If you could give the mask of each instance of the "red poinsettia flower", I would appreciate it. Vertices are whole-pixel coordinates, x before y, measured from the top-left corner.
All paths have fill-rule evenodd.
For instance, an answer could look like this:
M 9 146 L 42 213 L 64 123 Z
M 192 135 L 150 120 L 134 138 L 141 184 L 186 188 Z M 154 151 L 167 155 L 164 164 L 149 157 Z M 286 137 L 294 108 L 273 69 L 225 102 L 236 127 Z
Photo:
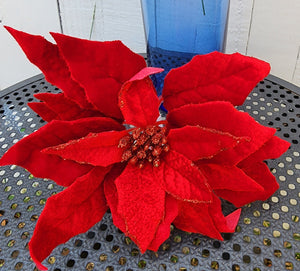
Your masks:
M 252 201 L 269 197 L 277 187 L 277 182 L 262 161 L 271 158 L 275 158 L 287 149 L 288 143 L 274 136 L 275 130 L 261 125 L 248 115 L 235 109 L 234 105 L 241 104 L 257 82 L 269 73 L 269 65 L 265 62 L 238 54 L 228 55 L 217 53 L 195 57 L 189 64 L 170 72 L 166 78 L 163 92 L 164 104 L 169 111 L 166 120 L 158 121 L 160 103 L 149 75 L 161 71 L 156 68 L 147 68 L 137 56 L 118 42 L 95 42 L 78 39 L 58 34 L 53 34 L 58 46 L 50 44 L 42 38 L 9 29 L 32 61 L 40 67 L 51 82 L 65 88 L 64 94 L 39 94 L 42 103 L 38 103 L 33 107 L 53 120 L 37 131 L 15 144 L 0 160 L 0 165 L 16 164 L 26 168 L 35 176 L 51 179 L 68 188 L 49 198 L 37 224 L 29 246 L 31 255 L 40 270 L 46 269 L 41 263 L 57 245 L 65 242 L 73 236 L 86 231 L 101 219 L 107 209 L 111 209 L 114 224 L 133 240 L 143 253 L 148 249 L 156 251 L 169 236 L 171 223 L 185 231 L 201 233 L 213 238 L 222 239 L 221 232 L 233 232 L 238 221 L 240 209 L 224 218 L 219 196 L 239 206 Z M 45 43 L 44 49 L 36 48 Z M 36 44 L 30 50 L 29 43 Z M 119 124 L 122 119 L 126 125 Z M 52 57 L 54 62 L 49 66 Z

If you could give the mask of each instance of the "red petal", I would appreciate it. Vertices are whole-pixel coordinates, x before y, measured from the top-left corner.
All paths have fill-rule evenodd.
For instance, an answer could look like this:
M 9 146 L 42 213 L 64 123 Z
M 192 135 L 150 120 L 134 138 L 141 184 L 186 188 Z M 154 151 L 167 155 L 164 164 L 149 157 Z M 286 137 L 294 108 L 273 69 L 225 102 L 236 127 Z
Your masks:
M 186 65 L 170 71 L 165 78 L 163 91 L 164 105 L 169 111 L 179 107 L 183 105 L 193 103 L 193 104 L 202 103 L 210 101 L 228 101 L 235 105 L 241 105 L 249 94 L 261 79 L 267 76 L 270 70 L 270 64 L 252 57 L 244 56 L 238 53 L 230 55 L 223 54 L 219 52 L 214 52 L 209 54 L 196 56 Z
M 199 167 L 200 171 L 204 174 L 207 179 L 207 181 L 213 190 L 220 189 L 235 191 L 254 192 L 260 192 L 264 190 L 262 186 L 257 183 L 240 169 L 235 166 L 224 166 L 213 164 L 204 164 Z
M 63 58 L 62 58 L 56 45 L 48 41 L 41 36 L 33 35 L 28 34 L 24 32 L 18 31 L 12 28 L 6 26 L 5 27 L 16 40 L 19 44 L 23 50 L 29 60 L 41 70 L 44 74 L 47 81 L 54 85 L 63 90 L 66 95 L 71 99 L 79 104 L 82 108 L 92 108 L 92 105 L 88 102 L 83 88 L 81 88 L 79 84 L 72 79 L 69 69 L 66 63 Z
M 269 198 L 279 187 L 275 177 L 271 173 L 268 167 L 264 163 L 260 162 L 251 165 L 247 168 L 243 168 L 243 171 L 251 178 L 265 189 L 262 191 L 254 191 L 242 192 L 226 190 L 215 190 L 215 192 L 218 196 L 227 200 L 234 204 L 235 206 L 239 207 L 257 200 L 265 200 Z
M 37 177 L 53 179 L 58 185 L 69 186 L 76 178 L 85 174 L 91 169 L 91 165 L 83 165 L 70 161 L 64 160 L 57 156 L 49 155 L 41 152 L 42 149 L 52 146 L 58 145 L 67 142 L 72 139 L 80 138 L 87 135 L 88 132 L 98 132 L 113 129 L 122 129 L 122 125 L 108 118 L 89 118 L 73 121 L 53 121 L 47 124 L 35 132 L 18 142 L 7 151 L 0 160 L 0 165 L 6 165 L 13 164 L 21 166 L 25 168 Z
M 239 163 L 238 166 L 241 167 L 247 167 L 247 165 L 250 165 L 254 163 L 269 159 L 275 159 L 279 157 L 285 152 L 286 152 L 290 145 L 290 143 L 275 136 L 274 136 L 269 140 L 259 149 L 244 160 Z
M 113 222 L 115 226 L 119 228 L 122 232 L 126 233 L 126 226 L 124 218 L 123 219 L 122 214 L 118 213 L 118 198 L 117 189 L 115 184 L 115 180 L 119 177 L 124 169 L 125 164 L 121 163 L 113 166 L 112 170 L 105 176 L 104 185 L 104 191 L 107 202 L 108 205 L 111 211 Z
M 167 119 L 171 127 L 180 127 L 188 125 L 205 127 L 221 131 L 222 132 L 229 133 L 237 137 L 247 137 L 251 140 L 240 142 L 235 148 L 224 151 L 220 153 L 212 159 L 213 163 L 219 163 L 231 165 L 236 164 L 247 157 L 258 149 L 273 136 L 276 131 L 276 129 L 265 127 L 256 122 L 249 114 L 236 110 L 233 105 L 227 102 L 210 102 L 205 104 L 193 105 L 187 105 L 169 112 Z
M 81 118 L 92 117 L 100 117 L 104 115 L 98 111 L 94 110 L 86 109 L 81 108 L 80 106 L 68 98 L 62 93 L 57 94 L 47 93 L 41 93 L 34 95 L 36 98 L 44 102 L 49 109 L 57 114 L 61 120 L 72 120 Z
M 185 231 L 190 232 L 199 233 L 205 235 L 209 237 L 218 239 L 223 240 L 222 235 L 221 237 L 220 232 L 234 232 L 236 226 L 238 222 L 241 210 L 237 210 L 232 213 L 225 218 L 222 212 L 220 200 L 214 195 L 213 200 L 211 204 L 196 204 L 185 202 L 179 202 L 179 214 L 175 220 L 174 225 L 178 228 Z
M 162 69 L 156 68 L 145 68 L 137 74 L 123 85 L 119 95 L 119 105 L 123 115 L 126 123 L 131 124 L 137 127 L 144 127 L 151 124 L 155 123 L 159 115 L 159 100 L 156 94 L 156 92 L 151 79 L 150 80 L 149 75 L 162 71 Z
M 160 188 L 158 181 L 153 176 L 153 167 L 148 163 L 144 168 L 140 169 L 136 166 L 130 165 L 128 164 L 124 171 L 116 180 L 116 185 L 118 193 L 119 204 L 118 209 L 118 213 L 122 214 L 127 227 L 126 233 L 138 246 L 143 254 L 146 251 L 154 238 L 159 224 L 164 220 L 165 206 L 165 194 L 164 190 Z
M 119 41 L 103 42 L 84 40 L 55 33 L 51 33 L 56 41 L 59 48 L 66 61 L 75 80 L 85 89 L 87 97 L 96 107 L 99 110 L 106 115 L 120 119 L 123 117 L 118 106 L 118 94 L 123 84 L 147 65 L 143 57 L 134 53 Z
M 201 203 L 207 203 L 211 202 L 212 198 L 212 191 L 208 184 L 206 179 L 196 166 L 193 165 L 193 162 L 182 155 L 174 151 L 170 151 L 165 157 L 161 165 L 154 171 L 155 177 L 161 184 L 165 191 L 171 195 L 175 198 L 188 202 Z
M 59 193 L 49 198 L 46 203 L 45 207 L 39 218 L 33 235 L 29 243 L 29 247 L 31 256 L 39 268 L 42 267 L 41 263 L 51 252 L 56 246 L 65 242 L 74 236 L 85 232 L 89 229 L 96 223 L 100 221 L 107 209 L 107 207 L 101 183 L 105 175 L 109 169 L 96 168 L 87 174 L 77 179 L 70 187 Z
M 106 167 L 115 163 L 121 162 L 124 150 L 118 147 L 119 142 L 121 138 L 129 133 L 126 131 L 110 131 L 108 132 L 96 133 L 92 133 L 82 138 L 70 141 L 66 143 L 48 148 L 43 150 L 44 153 L 50 154 L 57 155 L 65 159 L 72 160 L 81 163 L 86 164 L 90 164 L 96 166 L 102 166 Z
M 43 102 L 31 102 L 27 104 L 29 105 L 28 106 L 34 111 L 44 120 L 47 122 L 49 122 L 53 120 L 58 120 L 61 118 L 53 111 Z
M 162 243 L 168 239 L 170 235 L 170 228 L 171 224 L 174 220 L 178 214 L 178 205 L 177 200 L 171 196 L 167 195 L 165 200 L 166 202 L 165 210 L 165 214 L 164 219 L 158 228 L 154 238 L 148 248 L 150 250 L 157 251 Z
M 184 155 L 189 159 L 193 161 L 196 161 L 200 159 L 210 159 L 219 153 L 228 149 L 233 148 L 242 140 L 245 138 L 240 137 L 236 137 L 226 132 L 216 131 L 218 130 L 196 126 L 186 126 L 181 128 L 175 129 L 171 129 L 168 135 L 168 143 L 170 144 L 171 148 Z

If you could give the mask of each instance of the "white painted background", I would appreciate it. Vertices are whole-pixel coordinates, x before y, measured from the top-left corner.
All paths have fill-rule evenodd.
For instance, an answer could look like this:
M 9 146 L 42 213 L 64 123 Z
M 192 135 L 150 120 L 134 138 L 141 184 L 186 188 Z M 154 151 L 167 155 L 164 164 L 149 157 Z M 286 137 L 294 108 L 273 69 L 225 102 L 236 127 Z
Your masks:
M 133 50 L 138 53 L 145 52 L 145 45 L 140 0 L 0 0 L 0 90 L 41 72 L 28 62 L 24 55 L 15 42 L 6 32 L 2 25 L 8 25 L 33 34 L 40 34 L 51 40 L 48 31 L 58 32 L 83 38 L 98 40 L 107 40 L 120 39 Z M 271 73 L 281 78 L 300 86 L 300 62 L 299 58 L 300 48 L 300 0 L 231 0 L 226 51 L 227 53 L 238 52 L 263 59 L 271 63 L 272 69 Z

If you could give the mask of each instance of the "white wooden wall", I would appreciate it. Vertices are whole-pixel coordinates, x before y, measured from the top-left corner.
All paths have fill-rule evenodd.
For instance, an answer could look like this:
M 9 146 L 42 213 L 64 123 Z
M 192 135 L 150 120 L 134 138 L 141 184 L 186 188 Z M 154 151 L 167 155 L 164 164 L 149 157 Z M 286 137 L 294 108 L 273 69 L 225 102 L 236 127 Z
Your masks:
M 60 32 L 78 37 L 96 40 L 109 40 L 120 39 L 133 50 L 138 53 L 145 52 L 145 41 L 140 4 L 140 0 L 0 0 L 0 86 L 0 90 L 41 72 L 30 64 L 14 41 L 1 25 L 8 25 L 33 34 L 40 34 L 51 40 L 48 31 Z M 231 0 L 226 51 L 227 53 L 238 52 L 263 59 L 271 63 L 272 69 L 271 73 L 277 76 L 300 86 L 300 62 L 299 58 L 300 50 L 300 0 Z

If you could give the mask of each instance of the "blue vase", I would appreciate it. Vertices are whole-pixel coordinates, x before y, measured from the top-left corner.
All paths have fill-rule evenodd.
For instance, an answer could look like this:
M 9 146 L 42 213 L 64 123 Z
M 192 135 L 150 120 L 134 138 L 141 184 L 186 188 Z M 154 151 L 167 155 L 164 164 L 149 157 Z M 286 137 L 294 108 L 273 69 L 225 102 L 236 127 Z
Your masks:
M 141 0 L 145 32 L 147 44 L 147 57 L 148 65 L 154 67 L 160 67 L 165 69 L 164 72 L 153 76 L 152 79 L 157 90 L 158 95 L 160 95 L 163 87 L 163 81 L 166 74 L 170 69 L 181 66 L 191 60 L 194 55 L 201 54 L 206 54 L 215 51 L 223 51 L 225 38 L 229 0 Z

